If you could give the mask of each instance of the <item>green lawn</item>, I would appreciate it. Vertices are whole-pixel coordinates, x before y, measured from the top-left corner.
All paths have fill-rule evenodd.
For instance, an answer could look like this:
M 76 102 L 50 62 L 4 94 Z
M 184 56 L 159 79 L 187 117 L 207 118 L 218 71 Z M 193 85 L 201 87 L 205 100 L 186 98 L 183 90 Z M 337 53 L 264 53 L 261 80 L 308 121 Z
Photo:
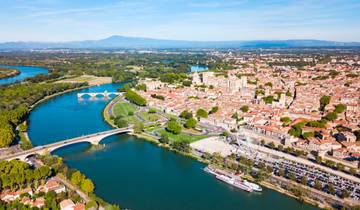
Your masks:
M 190 143 L 206 138 L 208 136 L 192 136 L 187 134 L 183 134 L 183 133 L 177 135 L 170 133 L 163 129 L 155 131 L 159 134 L 162 135 L 164 134 L 168 136 L 170 140 L 175 141 L 186 141 Z
M 133 112 L 133 113 L 137 111 L 137 108 L 133 105 L 126 102 L 122 102 L 120 103 L 116 103 L 118 104 L 114 105 L 113 110 L 114 117 L 120 117 L 118 116 L 127 117 L 129 114 L 129 112 Z
M 161 117 L 161 116 L 155 113 L 142 112 L 140 113 L 141 117 L 143 117 L 146 121 L 153 122 L 154 122 L 160 119 Z

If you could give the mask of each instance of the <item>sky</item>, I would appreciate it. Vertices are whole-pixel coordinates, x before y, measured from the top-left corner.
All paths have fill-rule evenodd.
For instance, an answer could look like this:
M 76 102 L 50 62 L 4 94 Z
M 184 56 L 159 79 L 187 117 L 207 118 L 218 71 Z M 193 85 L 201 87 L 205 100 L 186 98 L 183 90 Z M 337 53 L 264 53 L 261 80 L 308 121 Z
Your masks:
M 315 39 L 339 41 L 360 41 L 360 0 L 0 0 L 0 42 L 17 41 L 69 41 L 102 39 L 114 35 L 180 40 L 201 40 L 205 41 L 240 40 L 270 40 L 293 39 Z

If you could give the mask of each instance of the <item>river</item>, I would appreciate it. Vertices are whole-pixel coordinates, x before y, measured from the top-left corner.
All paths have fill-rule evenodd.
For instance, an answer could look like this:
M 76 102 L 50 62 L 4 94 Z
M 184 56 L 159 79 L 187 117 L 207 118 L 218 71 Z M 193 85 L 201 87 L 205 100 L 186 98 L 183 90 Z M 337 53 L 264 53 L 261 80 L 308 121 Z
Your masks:
M 312 210 L 317 208 L 305 204 L 301 204 L 295 200 L 272 190 L 266 189 L 261 193 L 247 193 L 218 181 L 201 169 L 206 165 L 158 147 L 148 142 L 129 135 L 119 135 L 107 138 L 102 142 L 106 146 L 99 148 L 95 148 L 86 143 L 82 143 L 55 151 L 55 154 L 63 157 L 66 164 L 83 172 L 94 181 L 96 186 L 95 193 L 109 202 L 119 204 L 123 208 L 128 208 L 138 210 L 158 210 L 165 209 L 180 210 L 184 209 L 229 210 L 235 209 L 252 210 L 294 210 L 307 209 Z M 98 100 L 92 101 L 88 100 L 77 101 L 76 92 L 101 91 L 107 90 L 112 91 L 121 85 L 108 84 L 64 94 L 51 99 L 35 108 L 30 115 L 29 135 L 34 145 L 41 145 L 64 139 L 109 129 L 111 128 L 102 120 L 102 110 L 108 101 Z
M 21 72 L 18 75 L 2 79 L 0 79 L 0 85 L 9 84 L 21 81 L 27 78 L 35 76 L 39 74 L 48 74 L 48 72 L 45 68 L 29 66 L 14 66 L 4 65 L 0 65 L 1 68 L 10 68 L 19 70 Z

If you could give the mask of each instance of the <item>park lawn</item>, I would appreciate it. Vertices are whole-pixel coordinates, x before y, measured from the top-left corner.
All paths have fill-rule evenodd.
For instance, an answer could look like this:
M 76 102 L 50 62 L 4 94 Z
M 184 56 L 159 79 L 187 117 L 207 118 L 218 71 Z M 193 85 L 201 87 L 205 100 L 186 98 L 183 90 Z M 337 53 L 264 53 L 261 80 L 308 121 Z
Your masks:
M 206 136 L 193 136 L 186 134 L 182 133 L 178 134 L 177 135 L 166 131 L 165 129 L 155 131 L 161 136 L 162 135 L 167 135 L 171 141 L 185 141 L 190 143 L 203 139 L 208 137 Z
M 161 117 L 161 116 L 155 113 L 142 112 L 140 113 L 141 117 L 143 117 L 146 121 L 153 122 L 154 122 L 160 119 Z
M 129 103 L 125 102 L 120 102 L 122 103 L 118 103 L 111 109 L 113 109 L 113 113 L 115 117 L 120 117 L 118 116 L 127 117 L 129 114 L 129 112 L 133 112 L 133 113 L 137 111 L 137 108 L 133 105 Z
M 128 116 L 123 118 L 129 122 L 129 123 L 134 124 L 138 122 L 141 122 L 134 116 Z

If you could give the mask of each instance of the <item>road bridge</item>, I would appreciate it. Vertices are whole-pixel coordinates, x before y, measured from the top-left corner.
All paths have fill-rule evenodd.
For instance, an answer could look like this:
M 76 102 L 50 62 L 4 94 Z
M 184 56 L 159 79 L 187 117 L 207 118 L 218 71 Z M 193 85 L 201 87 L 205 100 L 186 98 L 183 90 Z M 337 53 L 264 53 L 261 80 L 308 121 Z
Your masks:
M 10 160 L 17 159 L 22 160 L 24 161 L 27 157 L 38 154 L 41 155 L 53 152 L 54 150 L 67 146 L 78 143 L 85 142 L 91 143 L 93 145 L 97 145 L 101 142 L 100 141 L 109 136 L 116 135 L 116 134 L 132 132 L 133 131 L 132 126 L 129 127 L 121 128 L 105 131 L 92 134 L 65 140 L 49 144 L 41 146 L 38 146 L 28 150 L 19 152 L 12 154 L 10 154 L 6 156 L 0 157 L 0 160 Z
M 87 92 L 77 93 L 77 97 L 80 99 L 83 99 L 83 96 L 90 96 L 90 98 L 95 98 L 99 96 L 106 98 L 109 98 L 111 96 L 117 96 L 123 94 L 120 92 L 111 92 L 106 91 L 102 92 Z

